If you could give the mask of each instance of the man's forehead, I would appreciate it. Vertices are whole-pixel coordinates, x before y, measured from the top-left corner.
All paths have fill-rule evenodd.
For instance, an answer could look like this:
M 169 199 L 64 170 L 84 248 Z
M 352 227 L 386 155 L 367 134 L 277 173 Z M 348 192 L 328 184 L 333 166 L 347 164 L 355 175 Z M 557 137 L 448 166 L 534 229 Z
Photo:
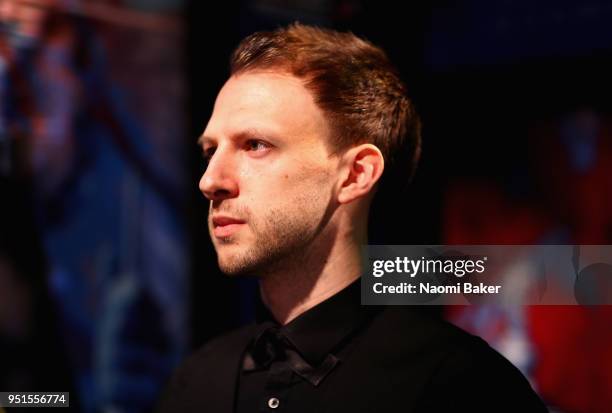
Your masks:
M 235 112 L 254 110 L 261 113 L 274 114 L 279 112 L 291 112 L 291 103 L 299 105 L 305 110 L 314 105 L 314 101 L 310 93 L 305 88 L 301 80 L 291 75 L 275 72 L 249 72 L 230 77 L 219 92 L 215 104 L 215 111 L 229 110 Z
M 212 115 L 203 135 L 202 140 L 209 138 L 218 139 L 220 135 L 234 135 L 249 132 L 255 135 L 275 135 L 279 136 L 289 133 L 309 132 L 325 123 L 322 111 L 317 107 L 311 94 L 303 85 L 300 79 L 290 75 L 274 72 L 251 72 L 231 77 L 222 88 L 216 100 Z

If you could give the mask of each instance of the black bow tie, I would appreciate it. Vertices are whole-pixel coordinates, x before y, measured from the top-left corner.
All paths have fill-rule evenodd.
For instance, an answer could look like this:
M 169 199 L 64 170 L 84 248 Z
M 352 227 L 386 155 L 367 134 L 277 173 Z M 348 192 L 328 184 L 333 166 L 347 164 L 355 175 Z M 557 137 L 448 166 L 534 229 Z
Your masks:
M 315 366 L 308 363 L 300 354 L 296 348 L 285 335 L 284 336 L 278 327 L 270 327 L 262 332 L 255 340 L 245 355 L 243 363 L 243 370 L 248 371 L 266 370 L 274 362 L 282 362 L 287 363 L 288 367 L 300 376 L 316 386 L 319 384 L 336 365 L 339 361 L 333 354 L 329 354 L 322 362 Z

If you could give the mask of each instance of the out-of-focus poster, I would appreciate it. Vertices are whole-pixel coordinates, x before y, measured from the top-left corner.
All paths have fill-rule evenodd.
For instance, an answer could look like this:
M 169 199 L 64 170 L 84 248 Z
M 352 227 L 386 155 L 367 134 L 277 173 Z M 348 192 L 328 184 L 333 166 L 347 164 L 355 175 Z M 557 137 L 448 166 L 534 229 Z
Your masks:
M 516 175 L 528 173 L 531 187 L 519 187 L 484 179 L 455 181 L 447 193 L 444 241 L 450 244 L 474 244 L 486 242 L 513 245 L 524 244 L 582 244 L 609 245 L 612 241 L 610 230 L 612 221 L 612 196 L 606 188 L 612 187 L 612 161 L 611 119 L 609 114 L 585 107 L 531 124 L 527 133 L 531 142 L 526 169 L 508 172 Z M 612 364 L 610 319 L 612 312 L 610 306 L 480 306 L 450 307 L 447 311 L 448 318 L 462 328 L 483 338 L 518 367 L 549 405 L 562 412 L 608 412 L 612 399 L 609 391 Z M 573 272 L 566 275 L 573 280 L 589 262 L 577 254 Z M 517 275 L 523 269 L 516 267 Z
M 181 0 L 138 1 L 0 0 L 0 173 L 22 196 L 35 224 L 34 236 L 41 245 L 41 264 L 42 290 L 50 296 L 49 310 L 55 313 L 61 347 L 65 352 L 81 411 L 149 411 L 172 368 L 187 348 L 187 317 L 188 247 L 184 220 L 186 203 L 185 100 Z M 3 384 L 27 392 L 28 374 L 35 375 L 35 367 L 30 371 L 3 372 Z M 19 266 L 7 266 L 5 295 L 31 285 L 20 281 Z M 5 328 L 0 337 L 12 342 L 27 342 L 26 330 Z M 17 245 L 10 239 L 20 235 L 20 229 L 3 232 L 4 245 Z M 0 255 L 10 263 L 14 254 L 8 246 Z M 3 203 L 12 203 L 15 197 L 3 194 Z

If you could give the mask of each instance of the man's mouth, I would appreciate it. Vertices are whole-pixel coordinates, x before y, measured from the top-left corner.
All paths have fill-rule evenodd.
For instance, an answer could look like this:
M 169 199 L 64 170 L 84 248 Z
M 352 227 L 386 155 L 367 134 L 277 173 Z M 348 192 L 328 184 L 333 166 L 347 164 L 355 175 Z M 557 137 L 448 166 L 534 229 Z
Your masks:
M 213 231 L 213 235 L 218 238 L 224 238 L 230 236 L 236 232 L 240 227 L 240 226 L 245 224 L 246 221 L 235 218 L 229 216 L 221 215 L 217 215 L 212 217 Z

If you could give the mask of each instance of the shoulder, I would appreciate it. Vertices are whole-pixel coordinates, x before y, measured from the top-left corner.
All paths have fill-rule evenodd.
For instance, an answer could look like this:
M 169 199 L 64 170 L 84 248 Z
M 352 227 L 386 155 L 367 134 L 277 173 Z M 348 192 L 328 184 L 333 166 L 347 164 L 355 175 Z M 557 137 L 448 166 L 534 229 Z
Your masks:
M 440 411 L 450 409 L 463 408 L 478 412 L 494 410 L 500 412 L 528 411 L 533 412 L 547 412 L 546 407 L 532 388 L 530 383 L 514 365 L 480 338 L 468 335 L 466 339 L 454 343 L 453 347 L 448 349 L 445 356 L 439 363 L 421 400 L 423 411 Z
M 531 387 L 530 383 L 516 367 L 479 337 L 472 335 L 440 318 L 429 315 L 422 309 L 407 307 L 390 307 L 374 320 L 369 330 L 373 337 L 369 339 L 377 349 L 370 348 L 380 355 L 380 360 L 387 366 L 391 363 L 397 367 L 396 373 L 400 376 L 406 376 L 410 385 L 420 388 L 419 403 L 424 411 L 444 411 L 457 410 L 463 407 L 470 410 L 523 411 L 545 412 L 546 408 Z
M 421 386 L 426 382 L 427 378 L 436 372 L 442 363 L 454 354 L 458 357 L 471 355 L 477 359 L 479 353 L 491 351 L 482 340 L 462 330 L 423 308 L 404 306 L 390 306 L 382 309 L 360 333 L 357 339 L 357 353 L 368 357 L 358 356 L 360 364 L 367 364 L 368 368 L 388 374 L 391 365 L 394 374 L 401 375 L 406 371 L 412 372 L 410 377 L 414 384 Z
M 188 411 L 180 406 L 206 403 L 213 399 L 219 399 L 224 393 L 233 388 L 234 373 L 237 369 L 243 352 L 251 336 L 254 325 L 251 324 L 234 330 L 210 340 L 185 359 L 174 372 L 166 385 L 158 402 L 157 412 Z
M 368 329 L 367 335 L 381 347 L 385 354 L 392 354 L 398 352 L 404 355 L 408 352 L 420 353 L 424 351 L 430 354 L 438 354 L 443 357 L 458 347 L 468 348 L 473 345 L 482 350 L 480 345 L 483 341 L 477 337 L 470 334 L 441 318 L 427 308 L 407 306 L 391 306 L 382 310 L 379 316 L 375 317 Z
M 210 372 L 211 369 L 224 368 L 235 359 L 239 358 L 247 343 L 251 336 L 250 334 L 254 325 L 248 325 L 229 331 L 210 340 L 196 350 L 183 361 L 176 370 L 174 375 L 180 380 L 185 381 L 196 372 L 205 370 Z

